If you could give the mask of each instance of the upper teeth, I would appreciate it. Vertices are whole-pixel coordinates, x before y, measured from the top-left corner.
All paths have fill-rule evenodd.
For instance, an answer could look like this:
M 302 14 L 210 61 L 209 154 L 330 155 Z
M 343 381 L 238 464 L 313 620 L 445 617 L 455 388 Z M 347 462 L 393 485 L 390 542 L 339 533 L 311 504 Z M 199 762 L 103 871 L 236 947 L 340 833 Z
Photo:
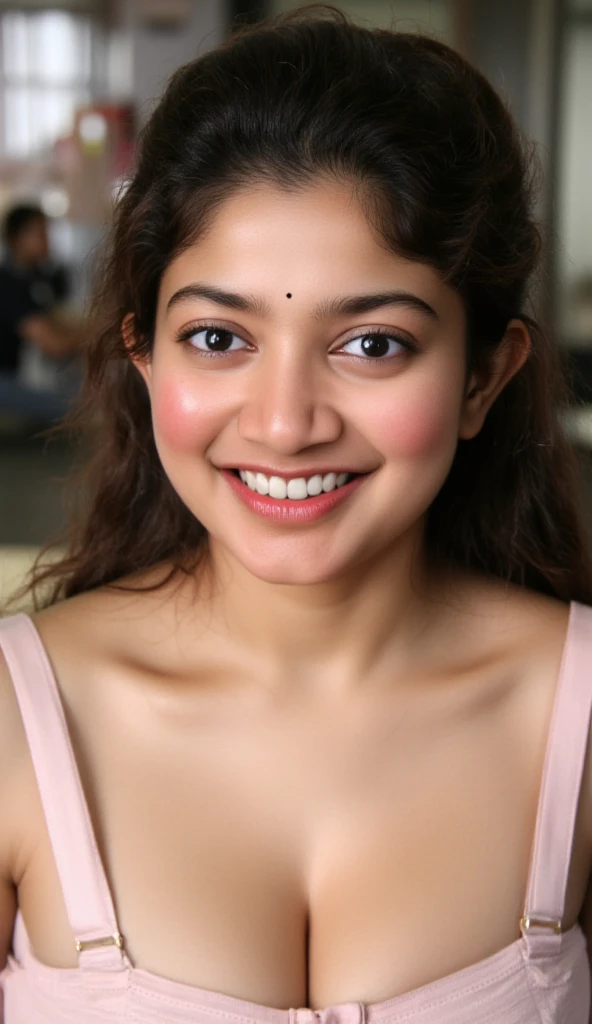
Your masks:
M 283 478 L 278 476 L 267 477 L 263 473 L 239 470 L 239 474 L 242 481 L 252 490 L 262 495 L 268 495 L 277 499 L 285 499 L 302 500 L 309 496 L 316 496 L 324 492 L 328 492 L 344 485 L 351 475 L 347 473 L 336 474 L 331 472 L 324 475 L 318 474 L 308 478 L 297 478 L 287 481 Z

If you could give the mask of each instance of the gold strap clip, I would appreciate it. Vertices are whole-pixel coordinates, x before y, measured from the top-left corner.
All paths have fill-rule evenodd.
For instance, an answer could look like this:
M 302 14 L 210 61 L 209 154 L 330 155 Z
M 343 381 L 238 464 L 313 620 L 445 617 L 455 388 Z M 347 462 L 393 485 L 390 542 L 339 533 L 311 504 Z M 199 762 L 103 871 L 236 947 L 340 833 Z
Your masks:
M 118 932 L 112 935 L 90 940 L 76 940 L 76 949 L 78 953 L 88 950 L 113 945 L 117 946 L 121 952 L 123 949 L 123 937 Z
M 528 932 L 533 928 L 538 927 L 552 930 L 556 934 L 562 934 L 561 920 L 555 920 L 543 919 L 530 916 L 526 916 L 520 919 L 520 927 L 523 933 Z

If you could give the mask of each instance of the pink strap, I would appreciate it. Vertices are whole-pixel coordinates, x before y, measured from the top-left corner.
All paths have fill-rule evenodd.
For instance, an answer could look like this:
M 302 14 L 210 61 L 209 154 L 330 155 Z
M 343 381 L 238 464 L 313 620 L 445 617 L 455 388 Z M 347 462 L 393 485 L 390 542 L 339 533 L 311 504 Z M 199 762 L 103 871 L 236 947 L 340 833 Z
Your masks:
M 584 765 L 588 743 L 592 705 L 592 608 L 572 601 L 567 634 L 555 697 L 543 769 L 529 880 L 525 908 L 525 918 L 561 921 L 564 913 L 569 868 Z M 530 956 L 554 955 L 561 944 L 561 936 L 548 928 L 535 926 L 524 934 Z
M 26 614 L 18 614 L 0 621 L 0 642 L 13 682 L 31 754 L 48 829 L 70 923 L 76 941 L 87 943 L 119 935 L 112 899 L 96 842 L 55 678 L 39 635 L 31 619 Z M 85 947 L 79 953 L 80 967 L 95 970 L 126 970 L 130 963 L 116 944 Z

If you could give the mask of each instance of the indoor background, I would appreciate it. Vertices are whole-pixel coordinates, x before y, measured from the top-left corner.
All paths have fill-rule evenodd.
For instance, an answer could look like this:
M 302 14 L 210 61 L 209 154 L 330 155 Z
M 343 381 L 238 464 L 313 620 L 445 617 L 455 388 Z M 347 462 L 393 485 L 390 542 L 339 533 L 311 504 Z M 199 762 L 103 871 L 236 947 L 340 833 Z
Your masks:
M 116 197 L 126 185 L 137 135 L 173 69 L 222 41 L 235 25 L 297 6 L 289 0 L 76 0 L 49 4 L 36 0 L 0 3 L 0 217 L 15 203 L 38 203 L 48 217 L 51 256 L 66 267 L 69 283 L 67 315 L 83 318 L 94 262 Z M 335 4 L 362 23 L 430 33 L 459 49 L 491 79 L 508 101 L 523 130 L 536 141 L 545 176 L 538 212 L 548 240 L 545 273 L 534 294 L 537 310 L 554 328 L 574 382 L 574 401 L 562 414 L 580 460 L 584 493 L 592 496 L 592 33 L 592 0 L 344 0 Z M 68 406 L 74 392 L 30 372 L 0 373 L 0 599 L 22 575 L 40 546 L 56 536 L 65 519 L 65 501 L 62 482 L 80 451 L 72 442 L 46 435 Z M 587 522 L 592 536 L 592 506 L 586 501 Z

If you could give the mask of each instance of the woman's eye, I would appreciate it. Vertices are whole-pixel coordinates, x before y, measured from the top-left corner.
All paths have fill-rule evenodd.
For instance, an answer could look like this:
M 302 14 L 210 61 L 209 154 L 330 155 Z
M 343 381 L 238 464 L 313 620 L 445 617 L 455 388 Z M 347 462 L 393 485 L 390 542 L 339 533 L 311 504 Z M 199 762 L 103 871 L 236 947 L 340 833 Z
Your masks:
M 240 350 L 248 347 L 242 339 L 227 329 L 219 327 L 212 327 L 195 330 L 185 336 L 190 345 L 199 351 L 211 353 L 223 353 Z
M 380 332 L 368 333 L 351 340 L 341 347 L 339 351 L 352 355 L 377 359 L 395 355 L 403 351 L 408 351 L 410 346 L 393 336 Z

